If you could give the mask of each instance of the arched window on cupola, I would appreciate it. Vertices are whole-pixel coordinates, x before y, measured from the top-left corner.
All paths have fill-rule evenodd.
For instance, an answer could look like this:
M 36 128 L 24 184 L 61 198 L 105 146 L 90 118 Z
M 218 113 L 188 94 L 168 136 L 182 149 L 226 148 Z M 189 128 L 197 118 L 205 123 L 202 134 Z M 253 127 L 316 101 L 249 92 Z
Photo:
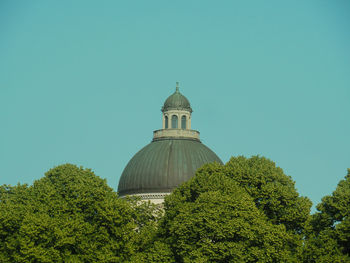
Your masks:
M 186 117 L 184 114 L 181 119 L 181 129 L 186 129 Z
M 178 128 L 178 119 L 177 115 L 172 115 L 172 120 L 171 118 L 172 123 L 172 127 L 170 128 Z
M 168 129 L 168 116 L 165 116 L 165 129 Z

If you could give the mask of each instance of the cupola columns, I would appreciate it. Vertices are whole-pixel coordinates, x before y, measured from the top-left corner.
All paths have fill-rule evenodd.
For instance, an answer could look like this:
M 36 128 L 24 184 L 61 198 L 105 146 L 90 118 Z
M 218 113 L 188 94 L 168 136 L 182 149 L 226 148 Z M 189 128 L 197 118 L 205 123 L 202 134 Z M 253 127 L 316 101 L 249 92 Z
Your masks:
M 187 111 L 179 110 L 170 110 L 163 113 L 163 122 L 162 129 L 180 129 L 187 130 L 191 129 L 191 113 Z

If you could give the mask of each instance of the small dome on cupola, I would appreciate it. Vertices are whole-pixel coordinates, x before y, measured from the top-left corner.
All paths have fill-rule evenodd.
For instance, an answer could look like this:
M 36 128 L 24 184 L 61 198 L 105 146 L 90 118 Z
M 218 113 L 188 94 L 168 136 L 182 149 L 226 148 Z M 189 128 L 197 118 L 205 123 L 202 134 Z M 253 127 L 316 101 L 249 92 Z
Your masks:
M 192 109 L 188 100 L 185 96 L 180 93 L 179 88 L 178 81 L 176 84 L 176 90 L 172 95 L 167 98 L 162 108 L 162 112 L 164 112 L 170 110 L 185 110 L 191 112 L 192 112 Z

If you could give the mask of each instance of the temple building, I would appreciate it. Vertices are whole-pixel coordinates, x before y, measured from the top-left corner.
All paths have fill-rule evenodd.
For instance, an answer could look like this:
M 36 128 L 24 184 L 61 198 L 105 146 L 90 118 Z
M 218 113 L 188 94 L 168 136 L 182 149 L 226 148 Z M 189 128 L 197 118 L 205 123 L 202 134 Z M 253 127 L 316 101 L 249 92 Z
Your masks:
M 192 109 L 188 100 L 185 96 L 181 94 L 177 83 L 175 92 L 167 98 L 162 108 L 162 129 L 153 132 L 153 141 L 137 152 L 134 156 L 128 163 L 121 176 L 118 187 L 119 196 L 135 195 L 140 196 L 142 200 L 149 200 L 154 203 L 158 204 L 163 202 L 165 196 L 171 193 L 173 189 L 188 180 L 195 175 L 195 171 L 206 163 L 217 162 L 223 164 L 217 155 L 200 141 L 200 132 L 191 129 Z

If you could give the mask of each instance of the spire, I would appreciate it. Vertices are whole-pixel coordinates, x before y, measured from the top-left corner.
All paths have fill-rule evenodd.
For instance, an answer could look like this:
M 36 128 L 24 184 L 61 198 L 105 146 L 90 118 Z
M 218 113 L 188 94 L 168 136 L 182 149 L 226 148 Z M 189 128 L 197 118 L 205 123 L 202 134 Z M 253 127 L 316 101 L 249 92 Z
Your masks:
M 179 82 L 176 82 L 176 92 L 179 92 Z

